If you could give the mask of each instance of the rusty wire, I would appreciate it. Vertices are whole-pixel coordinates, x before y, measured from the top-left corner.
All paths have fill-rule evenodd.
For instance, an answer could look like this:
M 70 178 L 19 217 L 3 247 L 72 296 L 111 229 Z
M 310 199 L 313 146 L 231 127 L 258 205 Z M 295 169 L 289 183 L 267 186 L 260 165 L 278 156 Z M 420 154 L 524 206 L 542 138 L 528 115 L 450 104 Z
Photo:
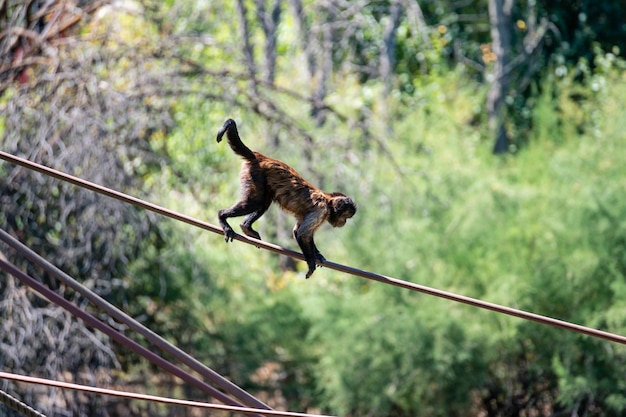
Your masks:
M 4 403 L 8 407 L 13 410 L 27 417 L 46 417 L 46 416 L 28 405 L 5 392 L 0 389 L 0 403 Z M 0 372 L 0 378 L 2 378 L 2 372 Z
M 0 239 L 23 256 L 40 267 L 54 277 L 79 293 L 95 305 L 101 308 L 111 317 L 127 326 L 153 344 L 188 366 L 210 381 L 238 399 L 245 405 L 261 409 L 271 409 L 267 405 L 188 354 L 172 344 L 107 301 L 72 278 L 0 228 Z
M 363 278 L 452 301 L 547 325 L 626 345 L 626 337 L 616 334 L 537 314 L 445 291 L 363 270 L 328 261 L 317 262 L 325 267 Z M 58 179 L 154 212 L 221 235 L 224 231 L 219 227 L 208 223 L 154 204 L 99 185 L 4 152 L 0 150 L 0 158 L 4 160 Z M 240 235 L 235 235 L 236 240 L 297 259 L 304 260 L 304 256 L 300 253 L 276 245 Z
M 331 417 L 317 414 L 300 413 L 284 411 L 259 409 L 246 407 L 241 407 L 178 399 L 116 390 L 83 385 L 27 376 L 4 372 L 0 372 L 0 379 L 4 379 L 27 383 L 42 385 L 99 394 L 119 397 L 123 398 L 157 402 L 166 404 L 200 408 L 233 412 L 245 414 L 255 414 L 262 413 L 268 416 L 291 417 Z
M 227 405 L 243 407 L 243 404 L 237 401 L 203 381 L 194 376 L 167 360 L 162 358 L 120 332 L 114 329 L 91 314 L 67 300 L 38 281 L 22 271 L 14 265 L 4 259 L 0 258 L 0 269 L 13 276 L 25 285 L 31 288 L 45 298 L 61 307 L 90 326 L 102 332 L 117 342 L 143 357 L 155 365 L 169 373 L 178 377 L 187 383 L 206 393 L 212 397 Z

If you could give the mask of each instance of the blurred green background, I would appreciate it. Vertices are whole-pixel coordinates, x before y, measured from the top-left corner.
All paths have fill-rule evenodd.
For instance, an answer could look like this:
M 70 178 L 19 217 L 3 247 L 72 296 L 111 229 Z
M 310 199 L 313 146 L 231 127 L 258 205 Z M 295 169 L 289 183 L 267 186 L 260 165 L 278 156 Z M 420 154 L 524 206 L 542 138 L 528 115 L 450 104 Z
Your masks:
M 626 74 L 626 5 L 623 1 L 407 0 L 378 1 L 348 0 L 126 1 L 30 2 L 0 1 L 0 131 L 3 150 L 213 223 L 218 209 L 234 204 L 239 194 L 239 158 L 214 136 L 226 117 L 235 118 L 244 142 L 254 150 L 288 162 L 316 186 L 352 196 L 359 206 L 358 214 L 343 229 L 320 228 L 315 241 L 328 260 L 619 334 L 626 334 Z M 225 245 L 222 237 L 164 219 L 5 163 L 0 163 L 0 217 L 2 226 L 42 255 L 200 360 L 276 408 L 352 416 L 626 416 L 626 349 L 619 345 L 355 278 L 322 267 L 305 282 L 305 265 L 240 243 Z M 0 277 L 0 370 L 192 399 L 207 399 L 25 290 L 11 276 Z M 35 389 L 0 381 L 0 386 L 51 416 L 201 416 L 199 411 Z M 257 225 L 263 239 L 296 249 L 290 234 L 293 220 L 274 206 Z M 3 245 L 0 252 L 69 298 L 85 306 L 83 299 L 34 268 Z

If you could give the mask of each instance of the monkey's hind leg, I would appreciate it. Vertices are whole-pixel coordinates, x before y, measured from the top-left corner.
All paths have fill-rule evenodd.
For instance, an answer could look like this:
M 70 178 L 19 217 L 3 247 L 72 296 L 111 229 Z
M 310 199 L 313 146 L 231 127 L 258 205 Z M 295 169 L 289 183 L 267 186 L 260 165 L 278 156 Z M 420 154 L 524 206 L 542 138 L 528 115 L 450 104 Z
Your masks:
M 236 234 L 230 225 L 228 224 L 227 219 L 233 217 L 238 217 L 250 214 L 249 218 L 255 217 L 253 215 L 259 211 L 259 202 L 243 201 L 238 202 L 230 208 L 219 210 L 218 215 L 219 222 L 224 232 L 226 242 L 232 242 Z M 244 228 L 244 233 L 249 235 Z
M 248 236 L 256 239 L 261 240 L 259 233 L 252 228 L 252 224 L 262 216 L 267 210 L 271 204 L 271 200 L 268 200 L 257 210 L 249 214 L 245 219 L 240 225 L 243 232 Z

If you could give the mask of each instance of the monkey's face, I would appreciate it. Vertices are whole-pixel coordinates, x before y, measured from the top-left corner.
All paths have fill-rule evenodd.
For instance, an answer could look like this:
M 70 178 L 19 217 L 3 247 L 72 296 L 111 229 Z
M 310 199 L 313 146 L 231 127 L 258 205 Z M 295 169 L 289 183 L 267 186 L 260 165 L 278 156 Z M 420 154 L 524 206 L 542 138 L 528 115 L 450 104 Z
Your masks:
M 348 219 L 352 217 L 354 213 L 345 212 L 345 213 L 340 216 L 337 221 L 335 227 L 342 227 L 346 224 Z
M 333 227 L 343 227 L 346 223 L 349 218 L 353 217 L 356 212 L 356 206 L 353 201 L 349 198 L 344 196 L 338 196 L 333 199 L 333 212 L 330 217 L 329 221 Z

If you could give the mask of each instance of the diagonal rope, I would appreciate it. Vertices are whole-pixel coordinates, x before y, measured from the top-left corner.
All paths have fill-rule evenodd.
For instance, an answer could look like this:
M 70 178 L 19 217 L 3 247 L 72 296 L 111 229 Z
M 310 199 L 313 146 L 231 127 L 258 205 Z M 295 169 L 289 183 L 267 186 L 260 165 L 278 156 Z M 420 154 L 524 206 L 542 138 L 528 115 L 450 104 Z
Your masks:
M 88 325 L 102 332 L 117 342 L 143 357 L 155 365 L 179 378 L 225 404 L 235 406 L 242 406 L 242 404 L 218 390 L 166 360 L 157 355 L 125 335 L 119 332 L 95 317 L 59 295 L 35 279 L 31 277 L 6 260 L 0 258 L 0 269 L 10 274 L 51 302 L 61 307 L 83 321 Z
M 626 345 L 626 337 L 612 333 L 575 324 L 565 321 L 473 298 L 378 274 L 343 265 L 328 261 L 324 261 L 319 264 L 332 269 L 367 279 L 452 301 L 551 326 Z M 7 153 L 0 150 L 0 158 L 18 165 L 73 184 L 154 212 L 218 234 L 223 234 L 221 228 L 148 202 L 64 173 Z M 276 245 L 252 238 L 236 235 L 234 239 L 246 243 L 301 260 L 305 260 L 302 254 Z
M 270 407 L 208 367 L 177 347 L 168 342 L 162 337 L 146 327 L 101 297 L 78 282 L 42 257 L 5 231 L 0 228 L 0 239 L 29 260 L 39 266 L 48 273 L 74 290 L 115 319 L 141 335 L 154 345 L 188 366 L 210 381 L 238 399 L 247 406 L 265 409 L 270 409 Z
M 6 406 L 19 413 L 27 417 L 47 417 L 28 405 L 22 402 L 5 392 L 0 389 L 0 402 L 5 404 Z M 2 376 L 0 372 L 0 374 L 0 379 Z
M 253 408 L 232 406 L 171 398 L 109 389 L 83 385 L 27 376 L 4 372 L 0 372 L 0 379 L 4 379 L 28 383 L 92 393 L 130 399 L 157 402 L 166 404 L 200 408 L 214 410 L 228 411 L 245 414 L 255 414 L 262 413 L 267 416 L 292 417 L 331 417 L 322 415 L 272 410 L 257 409 Z M 36 415 L 26 414 L 29 417 L 42 417 L 41 413 Z

